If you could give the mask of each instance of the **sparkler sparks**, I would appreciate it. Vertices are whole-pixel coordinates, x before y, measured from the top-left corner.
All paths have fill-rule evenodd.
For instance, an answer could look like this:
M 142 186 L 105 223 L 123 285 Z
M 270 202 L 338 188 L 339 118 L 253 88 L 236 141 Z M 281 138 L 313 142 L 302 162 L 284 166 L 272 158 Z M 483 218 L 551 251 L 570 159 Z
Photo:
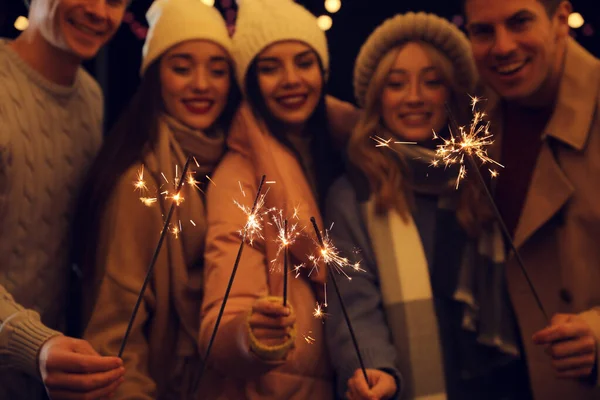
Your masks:
M 322 319 L 326 316 L 326 313 L 324 313 L 322 308 L 320 304 L 316 302 L 316 306 L 313 312 L 313 315 L 315 318 Z
M 347 258 L 340 256 L 339 251 L 333 244 L 329 236 L 329 230 L 325 230 L 324 234 L 322 235 L 323 245 L 316 241 L 315 242 L 319 249 L 318 255 L 309 255 L 309 259 L 313 264 L 313 268 L 309 274 L 318 269 L 319 264 L 324 263 L 328 265 L 339 273 L 344 275 L 349 280 L 353 279 L 345 272 L 345 268 L 349 267 L 358 272 L 364 272 L 360 265 L 360 261 L 352 264 Z
M 137 179 L 134 183 L 133 183 L 136 190 L 140 191 L 142 193 L 146 192 L 148 190 L 147 185 L 144 179 L 144 173 L 143 164 L 138 172 Z
M 394 141 L 394 139 L 390 138 L 389 139 L 385 139 L 377 135 L 374 135 L 370 137 L 372 140 L 376 142 L 375 148 L 376 147 L 386 147 L 396 152 L 398 151 L 391 147 L 391 144 L 397 144 L 414 145 L 418 143 L 416 142 L 400 141 Z
M 233 201 L 238 207 L 247 217 L 247 221 L 243 228 L 239 232 L 242 237 L 251 245 L 252 245 L 255 239 L 265 239 L 262 234 L 264 217 L 268 215 L 275 208 L 264 208 L 265 202 L 265 198 L 268 192 L 268 189 L 264 194 L 260 194 L 253 208 L 242 204 L 236 200 Z M 240 182 L 238 182 L 243 195 L 245 198 L 245 193 Z
M 314 332 L 310 331 L 306 334 L 303 334 L 303 337 L 306 342 L 311 345 L 315 343 L 316 341 L 316 339 L 310 335 Z
M 285 220 L 283 216 L 283 211 L 279 210 L 278 212 L 274 212 L 271 216 L 273 221 L 268 223 L 276 228 L 278 233 L 275 241 L 278 246 L 278 249 L 276 254 L 275 259 L 271 260 L 272 263 L 276 262 L 277 259 L 281 253 L 286 247 L 288 248 L 293 245 L 293 244 L 300 235 L 302 231 L 298 229 L 298 223 L 290 224 L 288 223 L 287 230 L 287 234 L 285 227 Z
M 165 183 L 161 183 L 159 188 L 160 192 L 154 197 L 141 196 L 139 199 L 145 206 L 150 207 L 154 205 L 160 198 L 173 200 L 177 207 L 185 200 L 180 189 L 181 186 L 186 184 L 196 189 L 200 192 L 204 193 L 200 185 L 204 182 L 196 180 L 196 173 L 187 169 L 183 170 L 181 176 L 186 176 L 185 180 L 180 179 L 179 175 L 180 169 L 178 165 L 175 165 L 175 175 L 170 183 L 164 172 L 160 172 L 160 176 Z M 142 165 L 137 173 L 136 178 L 133 182 L 134 190 L 139 191 L 144 194 L 150 190 L 144 176 L 144 166 Z M 182 225 L 180 221 L 179 228 L 167 230 L 177 238 L 182 230 Z M 207 184 L 209 182 L 216 186 L 215 182 L 206 174 Z M 163 189 L 164 185 L 173 186 L 173 189 L 167 188 Z M 192 158 L 198 167 L 199 165 L 196 159 Z M 195 222 L 190 220 L 190 223 L 194 226 L 196 226 Z M 156 181 L 152 178 L 152 182 Z
M 157 202 L 157 198 L 154 198 L 140 197 L 140 201 L 146 206 L 152 206 L 153 204 Z
M 485 121 L 485 113 L 476 111 L 476 107 L 480 99 L 476 97 L 471 97 L 471 105 L 473 112 L 473 117 L 468 130 L 463 127 L 451 126 L 450 133 L 450 138 L 446 139 L 439 136 L 433 131 L 433 139 L 438 139 L 444 142 L 437 146 L 435 158 L 432 162 L 430 166 L 438 166 L 442 164 L 447 167 L 455 164 L 459 165 L 459 171 L 456 182 L 456 188 L 458 188 L 461 181 L 465 178 L 467 173 L 466 163 L 466 157 L 477 157 L 483 164 L 490 163 L 503 168 L 504 166 L 488 156 L 487 147 L 494 143 L 493 136 L 489 131 L 490 123 Z M 496 177 L 499 173 L 493 169 L 489 169 L 492 177 Z

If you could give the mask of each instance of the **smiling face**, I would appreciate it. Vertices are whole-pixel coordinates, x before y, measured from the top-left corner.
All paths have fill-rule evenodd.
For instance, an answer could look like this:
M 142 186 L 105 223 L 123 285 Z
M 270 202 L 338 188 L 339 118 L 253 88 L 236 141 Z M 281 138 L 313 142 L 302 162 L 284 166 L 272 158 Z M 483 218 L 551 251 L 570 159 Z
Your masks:
M 467 0 L 465 6 L 468 22 L 467 26 L 475 60 L 482 79 L 504 98 L 526 104 L 540 103 L 546 96 L 547 88 L 558 79 L 567 36 L 569 30 L 567 21 L 571 6 L 566 2 L 561 3 L 553 14 L 549 15 L 544 5 L 539 0 Z
M 127 4 L 127 0 L 34 0 L 31 5 L 30 17 L 30 28 L 38 29 L 45 40 L 53 46 L 73 55 L 81 60 L 85 60 L 95 57 L 100 48 L 114 35 L 121 23 Z
M 229 92 L 231 85 L 231 68 L 228 55 L 223 48 L 213 42 L 202 40 L 194 40 L 181 43 L 168 50 L 162 57 L 160 61 L 160 78 L 163 103 L 167 112 L 182 123 L 194 129 L 205 130 L 213 125 L 223 111 L 227 104 Z
M 446 123 L 445 104 L 449 96 L 449 90 L 441 71 L 434 63 L 422 44 L 415 42 L 409 42 L 399 50 L 386 78 L 381 95 L 381 114 L 384 124 L 394 135 L 402 140 L 422 142 L 432 138 L 432 130 L 440 131 Z
M 314 111 L 320 99 L 323 88 L 324 81 L 317 55 L 313 49 L 306 44 L 295 41 L 285 41 L 276 43 L 268 47 L 257 56 L 256 65 L 258 84 L 261 95 L 268 110 L 276 119 L 285 124 L 297 126 L 306 123 Z

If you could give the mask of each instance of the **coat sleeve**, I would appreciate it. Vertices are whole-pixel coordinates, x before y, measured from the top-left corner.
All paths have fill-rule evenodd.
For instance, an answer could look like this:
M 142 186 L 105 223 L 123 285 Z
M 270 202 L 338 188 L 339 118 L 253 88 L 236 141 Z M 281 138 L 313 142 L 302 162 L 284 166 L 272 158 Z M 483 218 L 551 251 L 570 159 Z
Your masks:
M 343 101 L 332 96 L 328 95 L 326 98 L 326 106 L 330 131 L 335 144 L 340 148 L 345 148 L 346 145 L 361 115 L 362 111 L 350 103 Z
M 48 328 L 40 320 L 39 314 L 31 310 L 25 309 L 14 301 L 13 297 L 8 293 L 4 287 L 0 284 L 0 365 L 17 369 L 22 371 L 31 376 L 41 379 L 38 363 L 38 357 L 40 349 L 47 340 L 55 336 L 61 335 L 61 333 Z
M 102 355 L 117 355 L 132 313 L 163 224 L 158 203 L 148 208 L 142 204 L 131 183 L 134 179 L 136 173 L 132 170 L 122 178 L 112 194 L 101 222 L 95 273 L 104 273 L 92 313 L 83 337 Z M 156 399 L 156 384 L 149 374 L 149 347 L 144 328 L 147 325 L 155 299 L 151 283 L 147 288 L 131 330 L 125 350 L 122 357 L 125 369 L 125 379 L 115 394 L 115 399 Z M 164 261 L 165 251 L 161 251 L 157 264 Z
M 207 214 L 208 228 L 205 253 L 205 271 L 204 275 L 205 291 L 203 300 L 199 341 L 202 354 L 206 352 L 229 281 L 241 241 L 240 231 L 246 222 L 246 215 L 233 203 L 234 199 L 251 208 L 258 185 L 251 165 L 240 155 L 230 152 L 220 164 L 213 176 L 216 186 L 211 185 L 207 193 Z M 210 367 L 226 375 L 247 379 L 249 375 L 262 374 L 284 362 L 262 360 L 250 351 L 250 347 L 247 320 L 254 302 L 258 299 L 269 295 L 267 271 L 268 270 L 263 240 L 258 239 L 251 244 L 245 243 L 237 271 L 211 351 L 208 361 Z M 245 191 L 243 197 L 240 187 Z
M 343 178 L 333 185 L 326 202 L 326 225 L 334 224 L 330 237 L 342 257 L 346 257 L 353 263 L 360 261 L 361 270 L 357 271 L 348 267 L 344 271 L 350 278 L 331 270 L 327 287 L 328 304 L 325 325 L 327 344 L 331 360 L 337 375 L 337 390 L 340 397 L 346 392 L 348 380 L 360 366 L 350 333 L 342 312 L 340 302 L 330 279 L 336 279 L 342 298 L 352 324 L 366 368 L 383 370 L 395 377 L 398 389 L 396 398 L 400 397 L 401 387 L 400 374 L 396 367 L 396 351 L 386 319 L 380 288 L 377 267 L 368 236 L 362 220 L 355 193 L 347 179 Z
M 596 365 L 594 371 L 595 372 L 593 378 L 596 385 L 600 387 L 600 306 L 598 306 L 579 314 L 588 324 L 592 330 L 595 338 L 596 344 Z

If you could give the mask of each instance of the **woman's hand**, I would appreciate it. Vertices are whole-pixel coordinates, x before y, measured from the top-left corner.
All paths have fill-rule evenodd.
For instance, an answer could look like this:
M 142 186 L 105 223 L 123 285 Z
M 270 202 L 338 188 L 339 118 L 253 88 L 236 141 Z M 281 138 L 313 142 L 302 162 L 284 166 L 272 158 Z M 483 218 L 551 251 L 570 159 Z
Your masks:
M 252 333 L 257 340 L 262 344 L 270 347 L 281 345 L 290 339 L 292 330 L 294 329 L 296 319 L 290 308 L 282 306 L 282 301 L 277 301 L 280 298 L 270 297 L 268 298 L 259 298 L 253 305 L 251 314 L 248 322 Z

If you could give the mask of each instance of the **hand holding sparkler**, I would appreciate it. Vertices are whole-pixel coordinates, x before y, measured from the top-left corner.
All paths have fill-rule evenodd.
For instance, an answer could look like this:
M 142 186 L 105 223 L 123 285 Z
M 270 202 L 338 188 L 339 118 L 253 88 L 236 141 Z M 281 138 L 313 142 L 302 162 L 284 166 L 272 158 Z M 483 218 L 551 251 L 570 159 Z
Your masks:
M 164 223 L 159 239 L 152 258 L 148 268 L 147 273 L 129 321 L 128 326 L 119 350 L 118 357 L 122 357 L 122 356 L 136 316 L 140 306 L 146 289 L 151 277 L 166 234 L 169 228 L 170 222 L 176 206 L 180 204 L 183 199 L 180 192 L 184 181 L 185 180 L 181 179 L 177 182 L 175 194 L 172 197 L 173 200 Z M 141 190 L 145 189 L 145 184 L 143 184 L 143 169 L 136 184 L 135 187 Z M 182 176 L 185 176 L 189 167 L 190 162 L 192 158 L 188 157 L 183 169 Z
M 324 241 L 315 218 L 311 216 L 311 221 L 313 225 L 318 241 L 320 248 L 320 257 L 329 269 L 333 264 L 339 272 L 343 266 L 348 266 L 348 260 L 339 256 L 337 250 L 330 241 Z M 350 333 L 351 337 L 365 381 L 369 382 L 368 376 L 366 370 L 359 348 L 357 339 L 339 289 L 334 272 L 330 274 L 343 314 Z
M 248 322 L 250 345 L 251 350 L 258 356 L 263 359 L 270 360 L 281 360 L 285 359 L 290 349 L 292 349 L 295 343 L 296 331 L 296 318 L 291 307 L 281 305 L 281 297 L 270 296 L 257 299 L 253 305 Z
M 392 399 L 398 389 L 395 377 L 384 371 L 376 369 L 367 369 L 367 373 L 369 377 L 369 382 L 365 381 L 361 372 L 358 368 L 352 377 L 348 380 L 347 387 L 346 398 L 350 400 Z

